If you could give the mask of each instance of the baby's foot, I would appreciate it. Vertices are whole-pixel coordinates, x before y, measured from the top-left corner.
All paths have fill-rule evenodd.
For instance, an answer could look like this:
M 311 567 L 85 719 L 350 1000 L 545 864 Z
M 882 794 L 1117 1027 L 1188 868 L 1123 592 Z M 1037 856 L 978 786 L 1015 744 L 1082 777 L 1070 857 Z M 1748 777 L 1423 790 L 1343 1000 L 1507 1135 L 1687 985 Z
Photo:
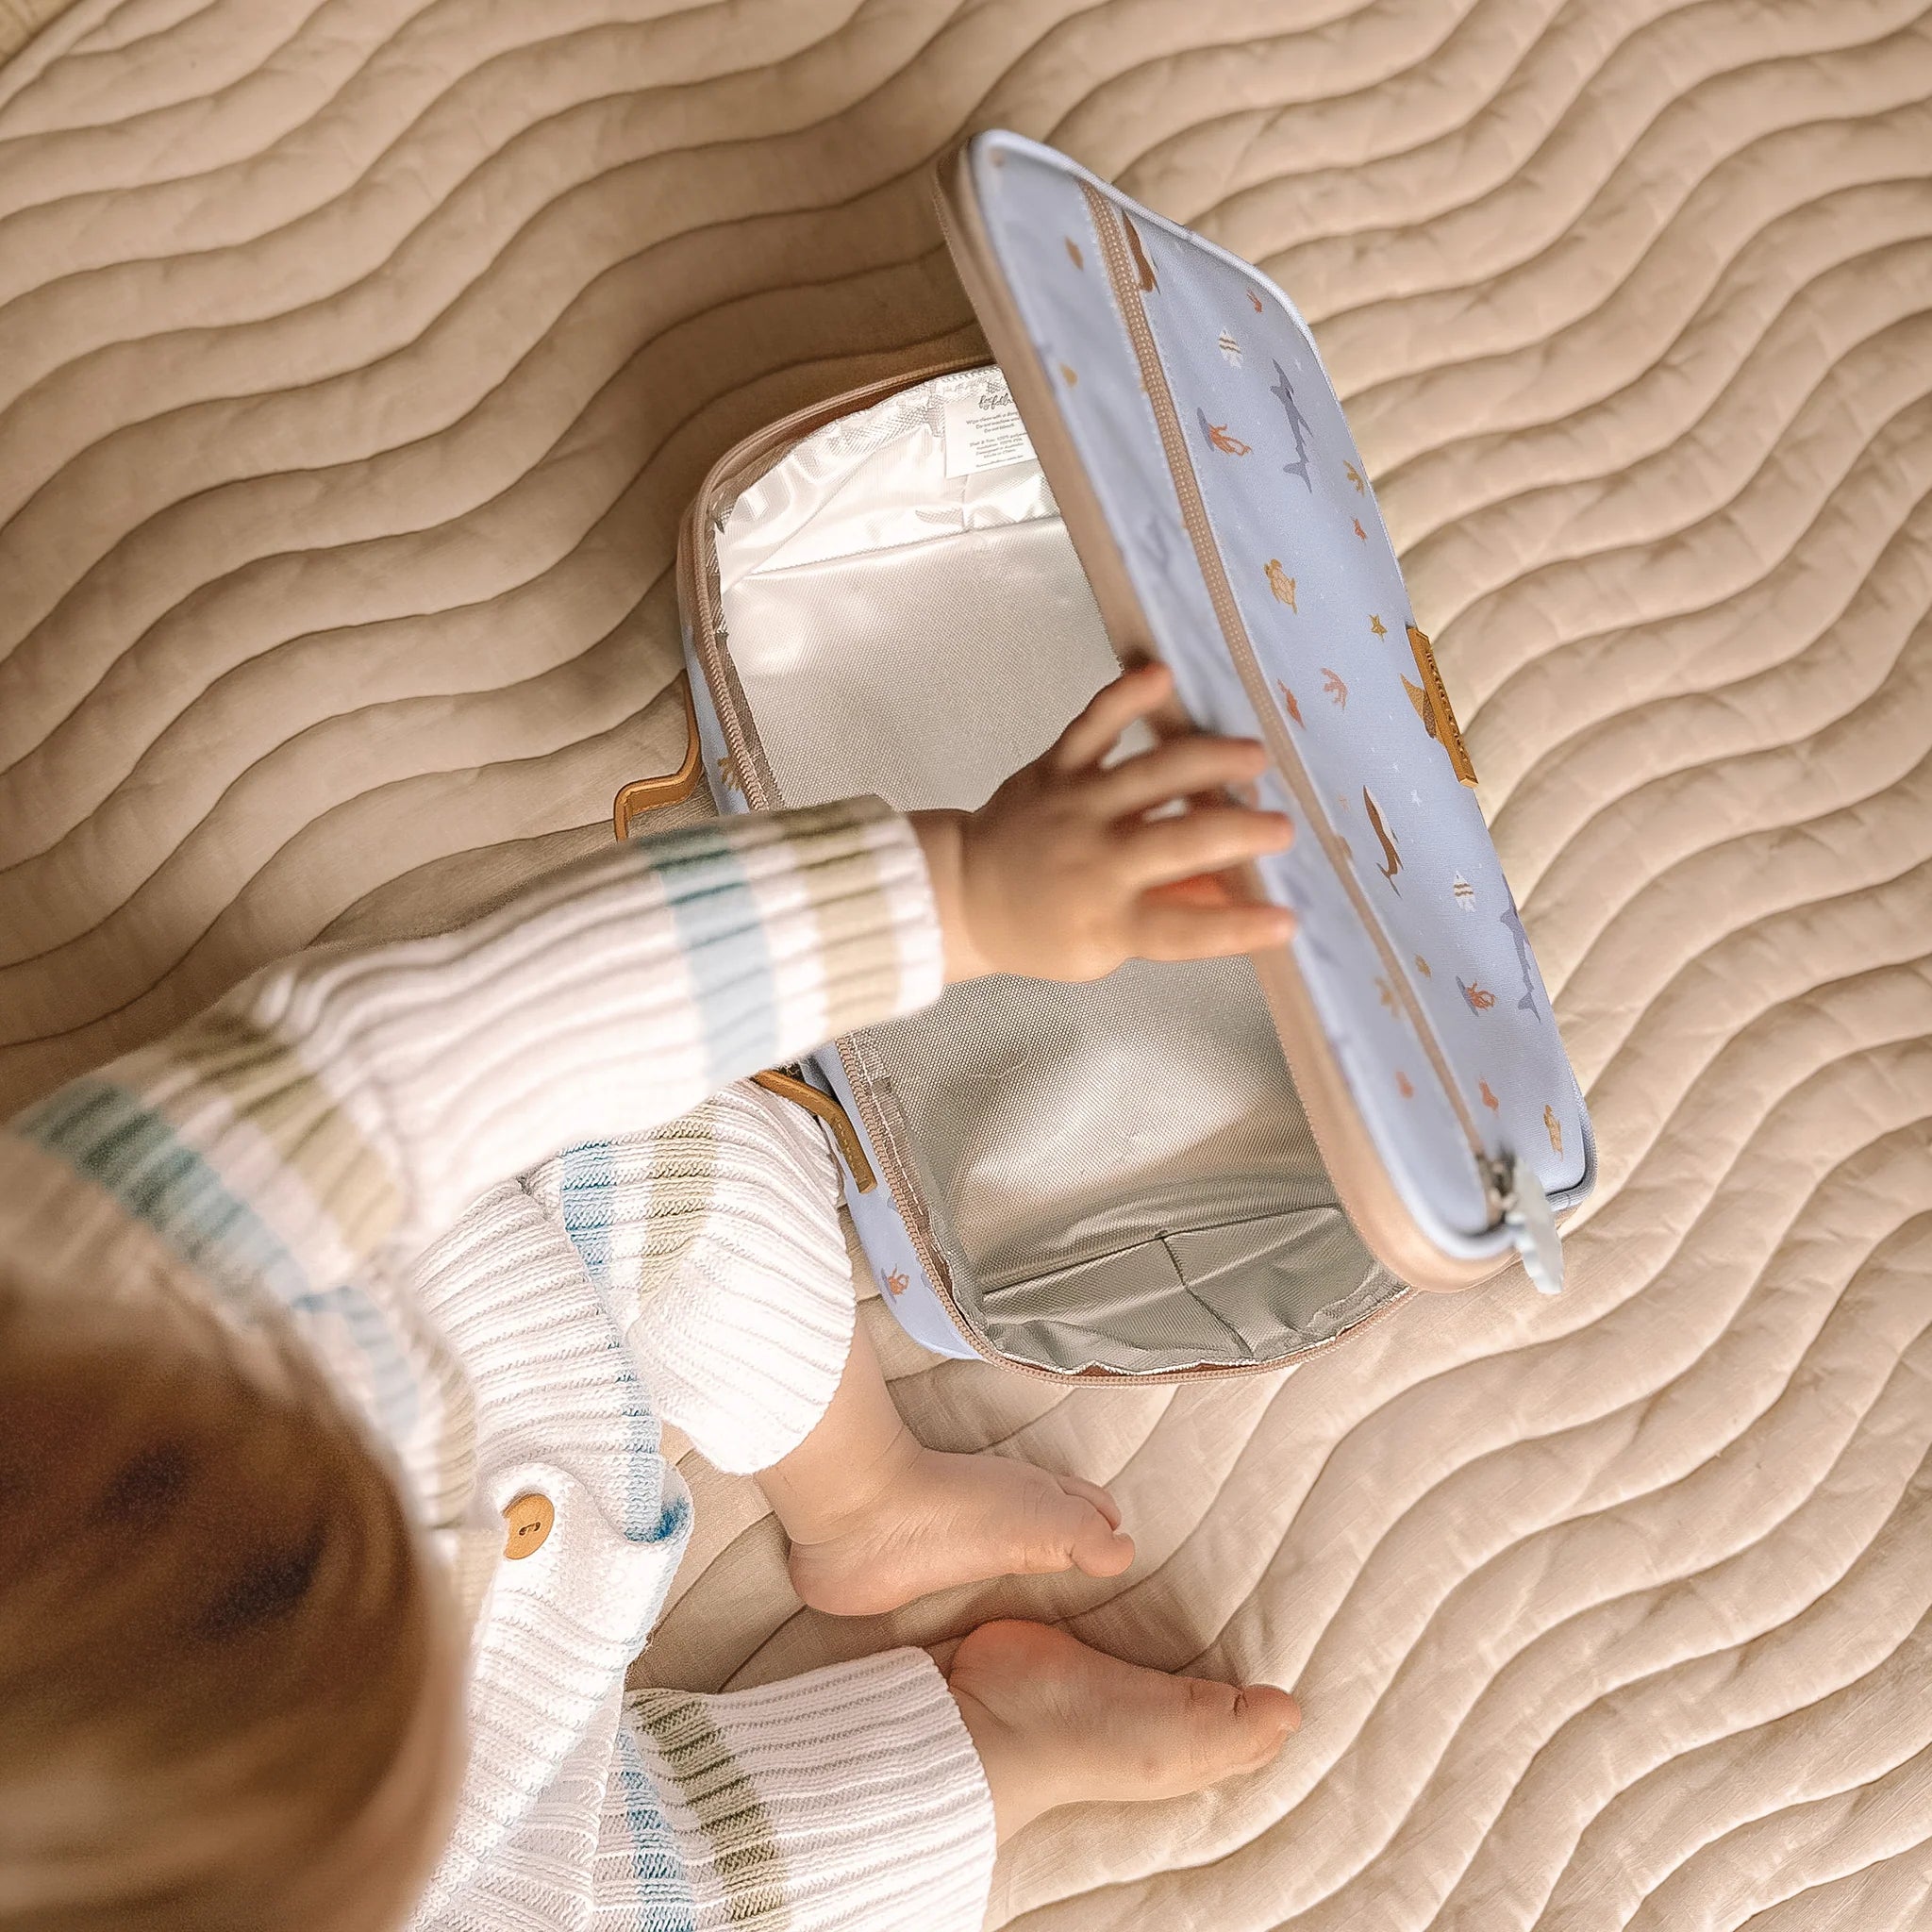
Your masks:
M 1002 1840 L 1049 1808 L 1074 1802 L 1126 1802 L 1180 1796 L 1271 1763 L 1301 1722 L 1300 1707 L 1290 1693 L 1269 1686 L 1241 1688 L 1140 1668 L 1093 1650 L 1058 1629 L 1032 1623 L 1003 1621 L 982 1625 L 961 1641 L 953 1661 L 948 1683 L 986 1771 Z
M 1058 1573 L 1076 1568 L 1093 1577 L 1116 1576 L 1129 1566 L 1135 1554 L 1131 1538 L 1119 1531 L 1121 1513 L 1108 1491 L 1096 1485 L 999 1456 L 949 1454 L 913 1445 L 891 1477 L 864 1505 L 815 1527 L 808 1541 L 793 1537 L 789 1570 L 798 1596 L 810 1607 L 841 1616 L 883 1613 L 936 1591 L 1005 1574 Z

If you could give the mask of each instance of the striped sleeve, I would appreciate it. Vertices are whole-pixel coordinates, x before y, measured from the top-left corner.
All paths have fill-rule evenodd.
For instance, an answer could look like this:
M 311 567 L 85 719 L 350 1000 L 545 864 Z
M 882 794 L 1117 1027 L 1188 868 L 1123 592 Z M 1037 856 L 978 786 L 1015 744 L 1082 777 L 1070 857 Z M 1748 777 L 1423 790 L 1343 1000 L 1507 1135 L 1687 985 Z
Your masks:
M 633 841 L 546 876 L 489 917 L 449 935 L 385 945 L 322 948 L 264 969 L 179 1033 L 57 1093 L 14 1123 L 13 1132 L 95 1185 L 225 1292 L 268 1291 L 288 1304 L 337 1289 L 391 1241 L 418 1248 L 482 1191 L 574 1143 L 648 1128 L 684 1112 L 723 1085 L 848 1029 L 907 1013 L 936 996 L 943 980 L 941 942 L 922 855 L 908 823 L 874 799 L 706 824 Z

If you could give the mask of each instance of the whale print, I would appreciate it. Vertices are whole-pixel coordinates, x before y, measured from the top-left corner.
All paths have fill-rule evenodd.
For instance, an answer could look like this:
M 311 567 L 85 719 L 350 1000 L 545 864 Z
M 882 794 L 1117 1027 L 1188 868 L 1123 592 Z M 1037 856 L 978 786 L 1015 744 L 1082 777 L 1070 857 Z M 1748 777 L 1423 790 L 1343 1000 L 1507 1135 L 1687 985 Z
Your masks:
M 1141 290 L 1144 292 L 1156 292 L 1158 287 L 1158 276 L 1145 252 L 1137 229 L 1131 220 L 1123 213 L 1121 219 L 1136 267 Z
M 1272 593 L 1277 601 L 1286 605 L 1292 610 L 1298 608 L 1296 602 L 1296 579 L 1287 575 L 1279 558 L 1271 558 L 1265 567 L 1264 573 Z
M 1369 816 L 1371 826 L 1382 847 L 1385 863 L 1377 869 L 1395 891 L 1400 892 L 1394 877 L 1401 868 L 1402 861 L 1393 837 L 1373 794 L 1364 786 L 1362 792 L 1364 805 Z
M 1277 360 L 1273 364 L 1278 381 L 1271 387 L 1271 391 L 1282 404 L 1295 445 L 1296 461 L 1283 466 L 1284 474 L 1298 476 L 1311 495 L 1312 484 L 1308 470 L 1309 457 L 1307 443 L 1311 426 L 1294 400 L 1292 389 L 1285 371 Z
M 1494 994 L 1480 987 L 1479 983 L 1466 984 L 1458 976 L 1457 982 L 1459 990 L 1472 1011 L 1479 1013 L 1495 1006 L 1497 998 Z
M 1544 1125 L 1554 1153 L 1560 1156 L 1563 1150 L 1563 1137 L 1560 1124 L 1551 1106 L 1546 1104 L 1542 1117 Z
M 1211 425 L 1206 416 L 1205 411 L 1197 407 L 1197 417 L 1204 436 L 1214 448 L 1229 455 L 1241 457 L 1251 453 L 1251 446 L 1231 434 L 1225 425 Z
M 1510 931 L 1524 982 L 1523 995 L 1516 1003 L 1517 1009 L 1527 1011 L 1541 1019 L 1534 992 L 1533 963 L 1529 944 L 1517 909 L 1512 900 L 1507 908 L 1498 919 Z

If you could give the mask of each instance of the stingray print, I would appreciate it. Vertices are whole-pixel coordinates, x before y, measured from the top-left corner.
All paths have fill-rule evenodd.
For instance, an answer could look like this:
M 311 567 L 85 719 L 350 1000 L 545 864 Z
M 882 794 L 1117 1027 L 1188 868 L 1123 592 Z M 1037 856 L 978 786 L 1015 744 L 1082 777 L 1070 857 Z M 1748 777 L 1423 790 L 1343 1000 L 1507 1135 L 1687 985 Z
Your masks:
M 1298 476 L 1312 495 L 1307 441 L 1312 427 L 1294 400 L 1291 384 L 1277 359 L 1273 363 L 1277 379 L 1270 391 L 1282 404 L 1296 448 L 1296 461 L 1283 465 L 1284 474 Z
M 1136 267 L 1141 290 L 1144 292 L 1156 292 L 1158 287 L 1158 276 L 1145 252 L 1137 229 L 1131 220 L 1123 212 L 1121 219 Z
M 1480 987 L 1479 983 L 1464 984 L 1458 974 L 1457 982 L 1459 990 L 1472 1011 L 1479 1013 L 1494 1007 L 1496 1003 L 1496 995 Z
M 1226 454 L 1242 458 L 1251 452 L 1251 446 L 1231 434 L 1225 425 L 1210 425 L 1204 410 L 1197 407 L 1197 417 L 1204 436 L 1212 447 Z
M 1524 983 L 1523 994 L 1516 1004 L 1517 1009 L 1529 1011 L 1533 1016 L 1541 1018 L 1534 992 L 1533 965 L 1528 941 L 1513 900 L 1499 919 L 1511 933 Z
M 1279 558 L 1271 558 L 1265 567 L 1264 573 L 1272 593 L 1277 601 L 1286 605 L 1292 610 L 1298 608 L 1296 602 L 1296 579 L 1287 575 Z
M 1362 796 L 1372 827 L 1383 850 L 1385 863 L 1377 869 L 1393 890 L 1400 893 L 1394 876 L 1401 870 L 1402 862 L 1393 836 L 1373 794 L 1364 786 Z

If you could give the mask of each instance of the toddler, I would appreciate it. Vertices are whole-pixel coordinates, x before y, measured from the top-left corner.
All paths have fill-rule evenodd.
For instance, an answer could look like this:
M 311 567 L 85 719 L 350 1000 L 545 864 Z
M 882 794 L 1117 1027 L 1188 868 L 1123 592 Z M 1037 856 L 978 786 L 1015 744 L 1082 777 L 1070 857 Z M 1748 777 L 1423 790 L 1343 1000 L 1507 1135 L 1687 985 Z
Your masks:
M 1286 1692 L 1173 1678 L 1105 1657 L 1047 1625 L 1003 1622 L 969 1633 L 943 1675 L 924 1651 L 898 1650 L 726 1696 L 623 1689 L 690 1534 L 690 1495 L 658 1449 L 664 1416 L 722 1469 L 757 1473 L 784 1527 L 800 1597 L 829 1613 L 874 1613 L 942 1587 L 1011 1571 L 1119 1574 L 1133 1554 L 1106 1490 L 1003 1457 L 937 1455 L 908 1434 L 854 1324 L 834 1166 L 814 1124 L 741 1077 L 989 972 L 1094 978 L 1129 958 L 1207 958 L 1280 942 L 1289 915 L 1239 898 L 1220 875 L 1288 840 L 1287 821 L 1228 801 L 1264 760 L 1254 743 L 1187 734 L 1109 767 L 1122 730 L 1170 704 L 1164 671 L 1124 676 L 977 812 L 896 814 L 870 799 L 647 838 L 541 879 L 494 915 L 432 941 L 318 949 L 264 970 L 181 1031 L 58 1091 L 0 1134 L 0 1483 L 15 1525 L 0 1606 L 0 1932 L 537 1927 L 977 1927 L 996 1840 L 1060 1803 L 1175 1795 L 1271 1760 L 1300 1717 Z

